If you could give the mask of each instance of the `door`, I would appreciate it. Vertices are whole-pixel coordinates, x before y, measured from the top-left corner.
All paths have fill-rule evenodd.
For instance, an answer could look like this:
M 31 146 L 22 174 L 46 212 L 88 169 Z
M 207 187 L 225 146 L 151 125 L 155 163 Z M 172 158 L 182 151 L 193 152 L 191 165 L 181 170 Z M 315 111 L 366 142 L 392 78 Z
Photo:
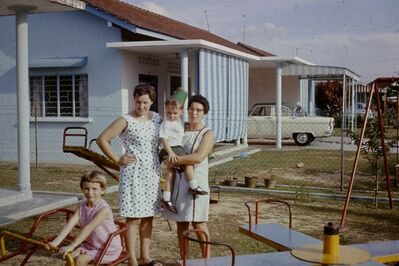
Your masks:
M 158 77 L 153 75 L 139 74 L 139 83 L 145 83 L 149 84 L 154 87 L 156 93 L 156 97 L 150 109 L 151 111 L 158 112 Z
M 168 97 L 170 97 L 174 92 L 177 88 L 181 87 L 181 78 L 182 77 L 178 76 L 171 75 L 169 81 L 169 93 Z M 191 80 L 189 77 L 188 82 L 188 92 L 192 91 L 191 90 Z
M 268 105 L 259 105 L 254 108 L 250 114 L 247 121 L 247 128 L 248 138 L 260 138 L 275 139 L 275 131 L 274 127 L 275 123 L 275 116 L 272 115 L 272 107 Z

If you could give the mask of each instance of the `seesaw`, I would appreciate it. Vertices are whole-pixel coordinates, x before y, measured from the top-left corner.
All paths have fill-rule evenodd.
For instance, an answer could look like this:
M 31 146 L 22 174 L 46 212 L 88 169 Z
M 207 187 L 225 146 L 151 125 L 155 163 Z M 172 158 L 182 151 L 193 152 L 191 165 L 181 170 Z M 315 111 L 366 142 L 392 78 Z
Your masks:
M 38 248 L 42 248 L 49 249 L 53 252 L 58 252 L 59 248 L 46 244 L 56 237 L 56 235 L 52 235 L 40 240 L 34 239 L 34 234 L 37 228 L 44 222 L 45 218 L 51 217 L 57 214 L 61 213 L 65 214 L 65 222 L 73 215 L 74 211 L 70 209 L 62 208 L 58 208 L 44 213 L 39 216 L 31 227 L 29 232 L 25 235 L 20 234 L 7 231 L 0 232 L 0 243 L 1 249 L 0 264 L 3 262 L 20 255 L 26 254 L 20 265 L 25 265 L 33 254 Z M 102 246 L 100 255 L 96 261 L 94 261 L 94 265 L 100 265 L 101 261 L 114 237 L 119 235 L 123 241 L 125 232 L 127 229 L 127 224 L 119 221 L 115 221 L 117 229 L 116 231 L 111 233 L 106 241 Z M 6 251 L 6 237 L 9 238 L 18 239 L 22 241 L 16 251 Z M 123 251 L 117 259 L 105 265 L 116 265 L 124 261 L 129 257 L 127 251 Z M 61 245 L 65 245 L 74 240 L 74 234 L 69 234 L 65 239 Z M 74 266 L 74 259 L 70 253 L 65 256 L 70 265 Z M 77 230 L 81 228 L 76 225 Z
M 63 135 L 63 152 L 70 153 L 82 158 L 88 160 L 92 162 L 107 173 L 112 177 L 119 182 L 119 177 L 114 173 L 111 170 L 119 171 L 119 165 L 105 156 L 94 151 L 90 148 L 92 143 L 96 141 L 93 138 L 87 146 L 87 129 L 83 127 L 65 127 Z M 84 137 L 84 145 L 67 145 L 67 137 Z

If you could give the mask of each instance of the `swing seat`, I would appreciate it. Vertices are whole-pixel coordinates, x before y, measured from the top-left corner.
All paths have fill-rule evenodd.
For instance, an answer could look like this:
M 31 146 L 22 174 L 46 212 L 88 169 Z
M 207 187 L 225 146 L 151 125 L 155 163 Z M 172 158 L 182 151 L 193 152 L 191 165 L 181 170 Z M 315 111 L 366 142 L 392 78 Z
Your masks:
M 119 182 L 119 177 L 115 174 L 109 170 L 119 171 L 119 165 L 105 156 L 94 151 L 90 149 L 91 144 L 96 141 L 93 138 L 87 147 L 87 129 L 83 127 L 65 127 L 63 135 L 63 152 L 67 153 L 71 153 L 77 156 L 90 161 L 102 169 Z M 84 138 L 84 145 L 67 145 L 67 140 L 70 137 L 79 137 Z

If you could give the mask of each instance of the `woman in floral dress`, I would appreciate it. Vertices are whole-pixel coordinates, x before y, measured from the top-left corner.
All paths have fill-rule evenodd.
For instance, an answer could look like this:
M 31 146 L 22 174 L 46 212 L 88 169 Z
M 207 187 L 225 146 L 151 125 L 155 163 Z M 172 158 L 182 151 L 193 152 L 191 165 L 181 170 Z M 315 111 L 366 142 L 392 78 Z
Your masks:
M 150 257 L 149 252 L 152 230 L 153 216 L 160 212 L 160 198 L 161 194 L 160 185 L 160 165 L 157 153 L 159 129 L 161 118 L 157 113 L 150 111 L 150 107 L 154 101 L 156 96 L 155 91 L 152 86 L 145 84 L 140 84 L 135 87 L 133 95 L 135 106 L 133 111 L 117 119 L 101 133 L 97 141 L 100 148 L 109 158 L 117 163 L 120 167 L 119 202 L 121 216 L 126 217 L 126 221 L 128 225 L 126 244 L 128 251 L 130 255 L 129 264 L 135 266 L 139 264 L 150 265 L 162 265 Z M 122 141 L 125 152 L 123 155 L 119 155 L 111 149 L 110 141 L 119 135 Z M 135 251 L 137 243 L 137 234 L 140 234 L 140 257 L 136 258 Z

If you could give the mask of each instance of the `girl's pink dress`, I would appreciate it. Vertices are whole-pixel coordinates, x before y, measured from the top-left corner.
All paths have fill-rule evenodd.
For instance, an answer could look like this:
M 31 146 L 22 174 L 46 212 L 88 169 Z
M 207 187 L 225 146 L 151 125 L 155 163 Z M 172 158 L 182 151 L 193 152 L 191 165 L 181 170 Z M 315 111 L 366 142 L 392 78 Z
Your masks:
M 93 258 L 94 261 L 97 261 L 101 251 L 102 246 L 107 240 L 110 234 L 117 230 L 113 217 L 112 212 L 109 217 L 101 224 L 93 230 L 86 240 L 80 246 L 77 250 L 80 250 L 80 254 L 85 254 Z M 96 205 L 91 208 L 87 207 L 87 202 L 85 201 L 79 206 L 80 224 L 81 228 L 83 228 L 94 219 L 98 211 L 104 207 L 110 207 L 102 198 Z M 113 261 L 118 258 L 122 251 L 121 240 L 119 235 L 114 237 L 108 249 L 101 262 L 102 263 L 108 263 Z

